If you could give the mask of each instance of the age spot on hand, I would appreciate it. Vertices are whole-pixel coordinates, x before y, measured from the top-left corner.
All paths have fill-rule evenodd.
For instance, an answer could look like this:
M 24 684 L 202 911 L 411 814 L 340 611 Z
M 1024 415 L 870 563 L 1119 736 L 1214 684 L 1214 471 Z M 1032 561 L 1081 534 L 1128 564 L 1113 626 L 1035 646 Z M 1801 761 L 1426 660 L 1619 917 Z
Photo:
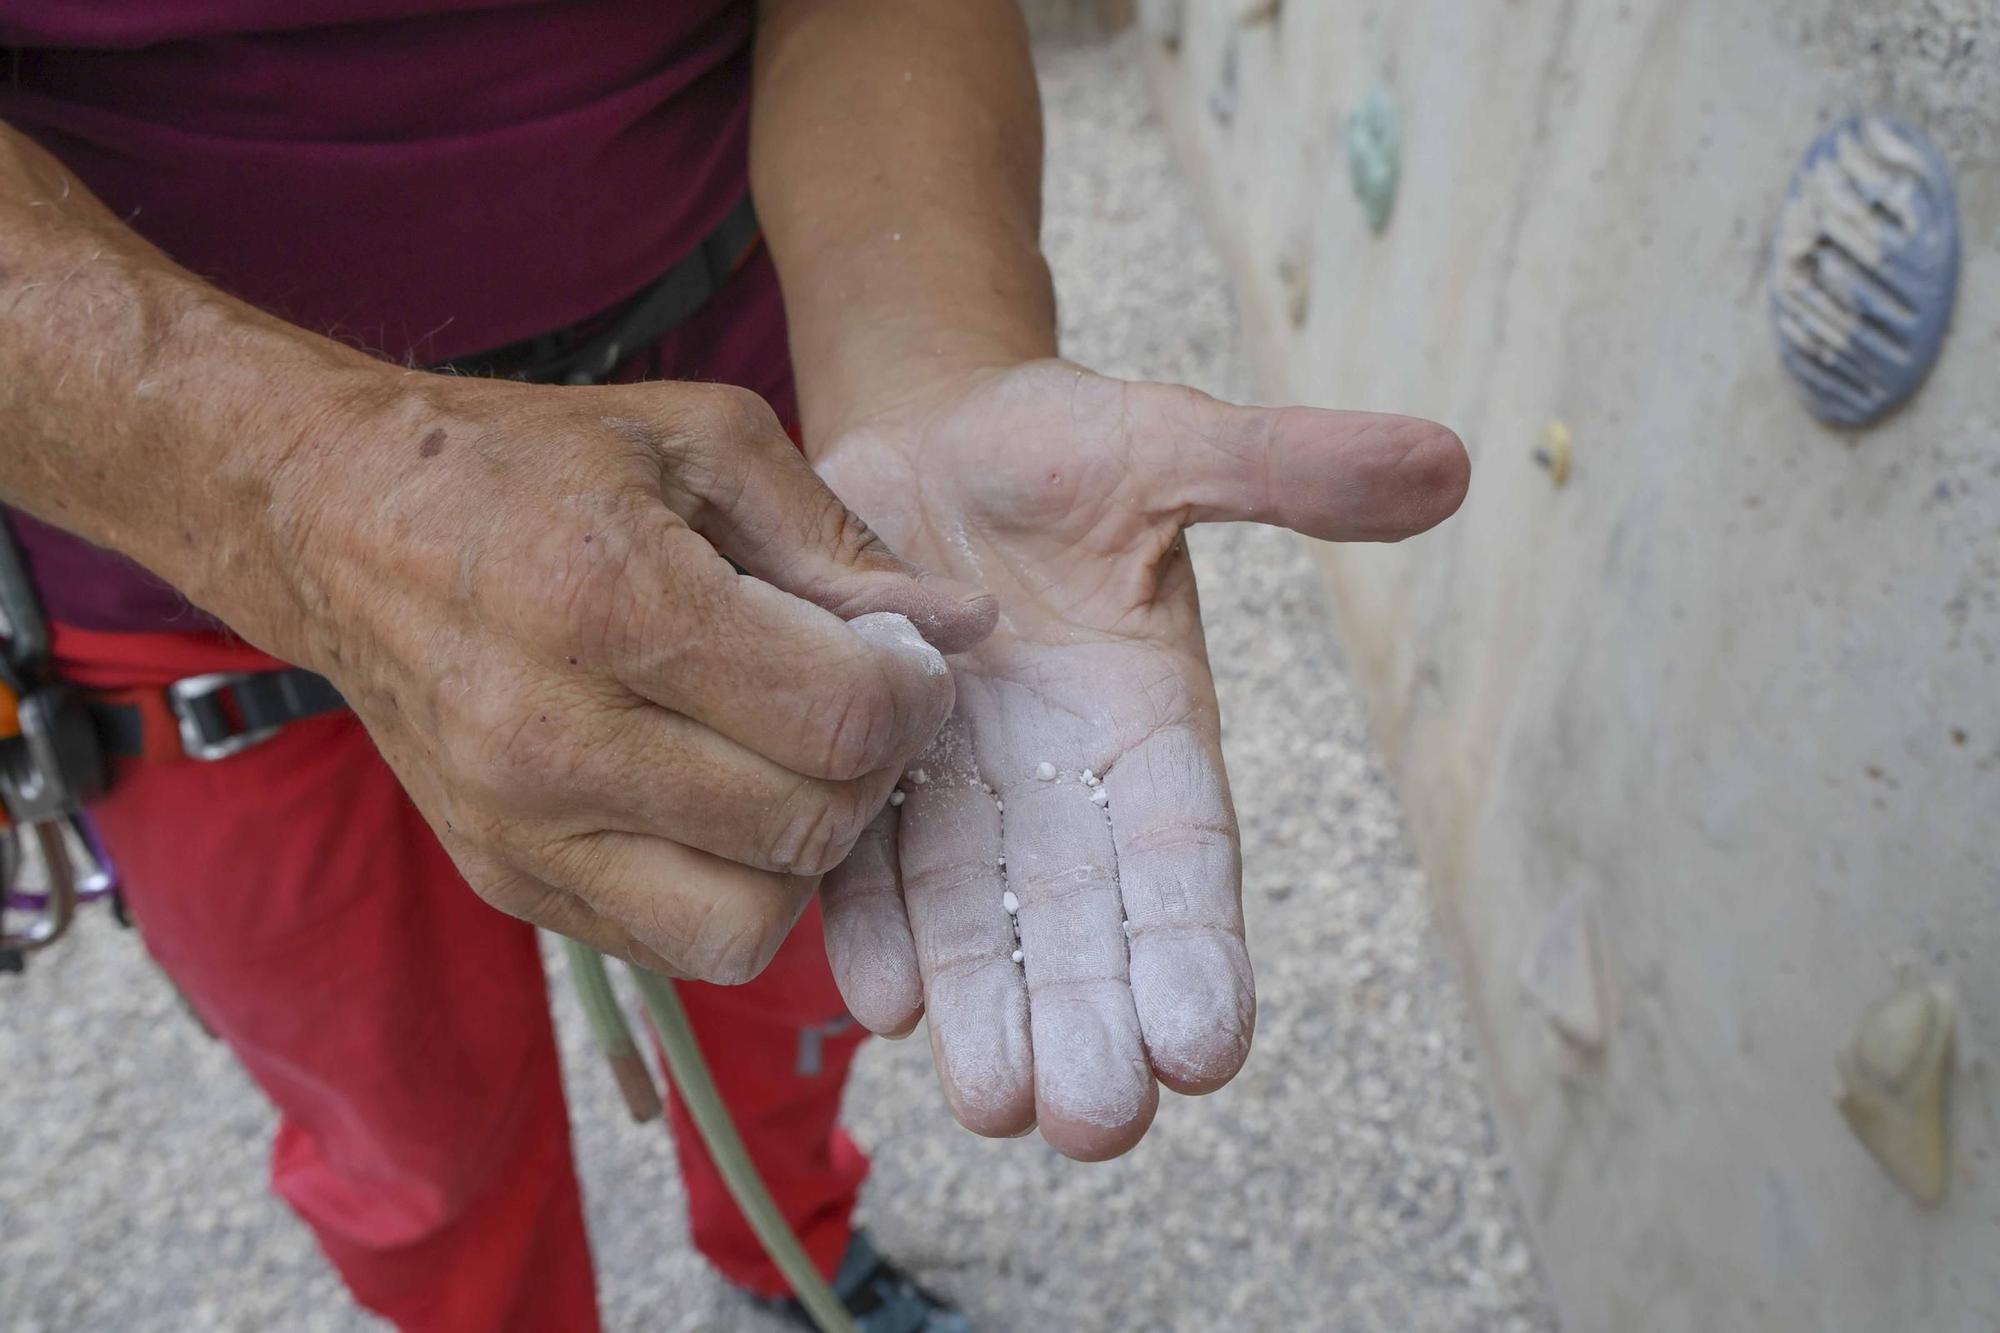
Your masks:
M 446 442 L 446 432 L 441 428 L 434 428 L 421 442 L 418 450 L 420 457 L 428 459 L 438 456 L 444 449 Z

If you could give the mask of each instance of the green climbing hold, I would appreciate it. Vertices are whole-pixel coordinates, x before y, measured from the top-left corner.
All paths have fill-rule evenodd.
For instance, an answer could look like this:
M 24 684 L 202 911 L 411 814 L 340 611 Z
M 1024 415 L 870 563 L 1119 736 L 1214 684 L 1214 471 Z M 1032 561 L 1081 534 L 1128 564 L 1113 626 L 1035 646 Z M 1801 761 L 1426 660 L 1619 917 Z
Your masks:
M 1347 118 L 1344 135 L 1352 186 L 1372 230 L 1379 233 L 1385 229 L 1393 209 L 1399 178 L 1400 133 L 1398 116 L 1388 89 L 1378 86 L 1372 89 Z

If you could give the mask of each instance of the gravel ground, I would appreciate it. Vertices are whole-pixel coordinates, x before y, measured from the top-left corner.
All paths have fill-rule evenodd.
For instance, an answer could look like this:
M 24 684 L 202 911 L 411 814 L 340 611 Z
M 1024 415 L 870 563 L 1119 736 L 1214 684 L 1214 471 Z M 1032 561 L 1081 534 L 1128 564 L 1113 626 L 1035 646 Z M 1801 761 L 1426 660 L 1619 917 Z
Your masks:
M 1150 1138 L 1130 1157 L 1097 1167 L 1070 1164 L 1034 1140 L 989 1143 L 957 1130 L 948 1118 L 923 1041 L 873 1043 L 862 1053 L 849 1104 L 856 1135 L 877 1154 L 863 1212 L 881 1242 L 994 1330 L 1540 1330 L 1554 1327 L 1482 1099 L 1452 971 L 1430 934 L 1424 884 L 1344 670 L 1308 553 L 1283 534 L 1233 527 L 1194 535 L 1244 837 L 1246 901 L 1261 994 L 1257 1047 L 1243 1076 L 1206 1100 L 1166 1099 Z M 94 912 L 69 941 L 0 993 L 0 1330 L 343 1330 L 376 1326 L 352 1311 L 300 1224 L 262 1190 L 270 1112 L 220 1049 L 197 1033 L 131 938 Z M 1070 353 L 1109 372 L 1184 380 L 1227 396 L 1248 394 L 1224 278 L 1169 161 L 1129 48 L 1089 43 L 1041 48 L 1050 130 L 1048 242 L 1065 297 L 1063 327 Z M 560 977 L 558 1008 L 608 1328 L 754 1331 L 780 1327 L 740 1304 L 685 1246 L 676 1171 L 661 1132 L 627 1122 Z

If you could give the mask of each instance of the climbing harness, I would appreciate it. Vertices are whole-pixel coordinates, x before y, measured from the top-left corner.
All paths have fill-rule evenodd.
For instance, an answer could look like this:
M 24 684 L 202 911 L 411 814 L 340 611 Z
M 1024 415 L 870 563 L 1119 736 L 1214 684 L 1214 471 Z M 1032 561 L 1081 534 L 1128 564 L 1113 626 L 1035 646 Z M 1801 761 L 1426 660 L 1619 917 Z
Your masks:
M 84 807 L 106 789 L 119 762 L 146 759 L 218 760 L 267 739 L 288 722 L 343 707 L 338 693 L 323 678 L 301 670 L 205 674 L 150 689 L 92 692 L 58 678 L 51 667 L 51 633 L 10 532 L 0 525 L 0 972 L 22 971 L 28 954 L 47 948 L 66 933 L 80 904 L 107 897 L 122 922 L 115 872 L 84 815 Z

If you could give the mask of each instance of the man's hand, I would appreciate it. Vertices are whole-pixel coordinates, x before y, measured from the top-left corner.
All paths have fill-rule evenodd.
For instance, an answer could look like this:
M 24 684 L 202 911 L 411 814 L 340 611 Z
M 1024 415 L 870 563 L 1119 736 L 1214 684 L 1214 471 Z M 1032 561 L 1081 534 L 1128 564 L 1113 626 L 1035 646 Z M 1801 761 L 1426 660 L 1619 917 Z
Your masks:
M 353 419 L 320 423 L 320 444 L 295 451 L 273 474 L 271 515 L 297 615 L 263 625 L 282 652 L 333 677 L 477 891 L 501 909 L 651 967 L 728 983 L 749 979 L 768 961 L 828 868 L 839 862 L 953 707 L 952 681 L 938 650 L 966 649 L 992 625 L 993 599 L 921 575 L 889 552 L 811 473 L 762 401 L 742 390 L 671 383 L 577 390 L 398 373 L 388 402 Z
M 349 700 L 476 890 L 503 909 L 644 965 L 720 981 L 746 980 L 771 956 L 828 867 L 838 862 L 952 708 L 952 683 L 939 654 L 972 645 L 992 626 L 993 599 L 921 575 L 887 551 L 805 466 L 767 407 L 745 390 L 671 383 L 600 388 L 534 387 L 405 371 L 251 309 L 179 269 L 117 219 L 45 151 L 0 125 L 0 404 L 9 432 L 0 456 L 0 498 L 144 564 L 259 647 L 328 675 Z
M 1241 1067 L 1251 1039 L 1254 1000 L 1240 908 L 1237 833 L 1219 750 L 1219 723 L 1182 527 L 1198 521 L 1270 522 L 1330 540 L 1395 540 L 1431 527 L 1455 510 L 1467 486 L 1467 455 L 1450 431 L 1421 419 L 1353 413 L 1233 408 L 1181 387 L 1113 382 L 1056 360 L 966 375 L 840 432 L 817 450 L 818 466 L 835 491 L 908 557 L 998 593 L 1001 622 L 990 640 L 953 658 L 958 704 L 937 743 L 914 763 L 900 807 L 885 810 L 824 889 L 828 947 L 844 996 L 857 1019 L 880 1034 L 906 1033 L 925 1010 L 943 1088 L 959 1121 L 983 1135 L 1017 1135 L 1038 1122 L 1047 1141 L 1074 1158 L 1103 1159 L 1131 1148 L 1152 1120 L 1159 1082 L 1187 1094 L 1217 1089 Z

